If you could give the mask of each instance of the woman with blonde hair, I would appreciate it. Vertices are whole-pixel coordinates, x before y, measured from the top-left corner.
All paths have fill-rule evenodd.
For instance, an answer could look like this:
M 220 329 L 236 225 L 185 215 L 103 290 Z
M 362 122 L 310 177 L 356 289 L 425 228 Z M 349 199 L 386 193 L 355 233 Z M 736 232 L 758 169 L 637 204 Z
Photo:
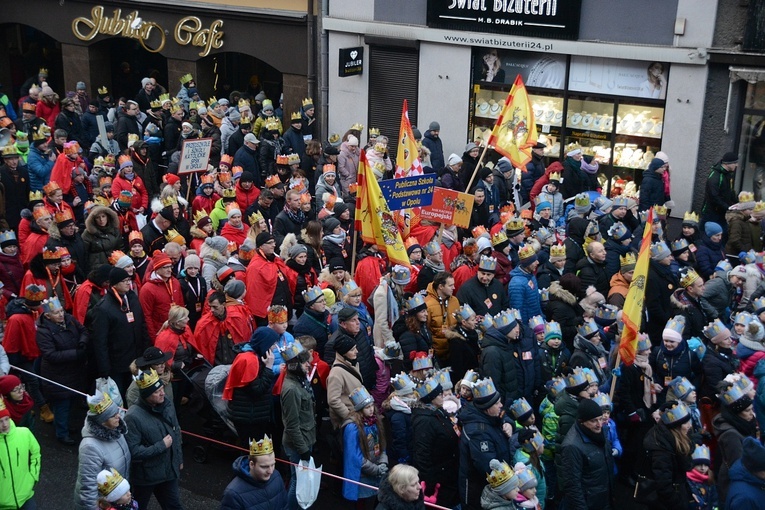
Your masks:
M 189 368 L 197 356 L 196 351 L 193 346 L 194 342 L 194 336 L 189 324 L 189 310 L 182 306 L 172 305 L 168 314 L 168 318 L 164 323 L 158 333 L 155 343 L 155 347 L 159 348 L 162 352 L 172 354 L 165 365 L 172 370 L 173 375 L 171 380 L 174 387 L 174 394 L 178 398 L 179 402 L 173 402 L 177 405 L 186 393 L 186 379 L 180 374 L 181 370 Z
M 417 469 L 407 464 L 399 464 L 394 466 L 386 478 L 382 480 L 377 496 L 378 502 L 377 510 L 419 510 L 425 508 L 424 501 L 419 478 L 419 473 Z
M 257 235 L 263 232 L 269 232 L 268 225 L 261 212 L 255 212 L 247 218 L 250 223 L 250 227 L 247 233 L 247 238 L 256 244 Z

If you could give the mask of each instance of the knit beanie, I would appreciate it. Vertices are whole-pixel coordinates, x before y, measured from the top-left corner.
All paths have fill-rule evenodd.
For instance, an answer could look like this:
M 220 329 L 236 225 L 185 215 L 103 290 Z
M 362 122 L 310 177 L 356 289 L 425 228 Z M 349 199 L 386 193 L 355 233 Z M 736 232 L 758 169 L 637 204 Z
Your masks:
M 715 235 L 723 232 L 722 227 L 718 224 L 714 222 L 707 222 L 704 226 L 705 233 L 707 237 L 711 237 Z

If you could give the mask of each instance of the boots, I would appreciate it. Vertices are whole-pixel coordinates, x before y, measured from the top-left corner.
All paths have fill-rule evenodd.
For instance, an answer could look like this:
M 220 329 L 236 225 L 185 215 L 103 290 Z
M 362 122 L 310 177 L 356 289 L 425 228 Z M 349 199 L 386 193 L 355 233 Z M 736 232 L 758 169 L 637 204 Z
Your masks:
M 46 423 L 52 423 L 54 419 L 54 415 L 50 408 L 48 404 L 44 404 L 44 405 L 40 407 L 40 411 L 39 415 L 41 420 Z

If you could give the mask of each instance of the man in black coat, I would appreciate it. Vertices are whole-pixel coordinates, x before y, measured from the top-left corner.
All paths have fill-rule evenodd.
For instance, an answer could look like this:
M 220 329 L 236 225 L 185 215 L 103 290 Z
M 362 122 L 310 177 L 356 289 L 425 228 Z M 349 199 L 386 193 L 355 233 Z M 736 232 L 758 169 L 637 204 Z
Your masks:
M 249 119 L 243 119 L 240 122 L 239 126 L 229 138 L 226 153 L 231 156 L 234 156 L 237 152 L 244 144 L 244 137 L 251 132 L 252 125 Z
M 174 107 L 171 111 L 171 115 L 163 130 L 164 138 L 164 146 L 166 153 L 167 160 L 169 161 L 172 154 L 176 151 L 179 144 L 179 139 L 181 138 L 182 126 L 184 115 L 184 110 L 179 107 Z
M 139 110 L 138 104 L 134 101 L 128 101 L 125 107 L 125 111 L 118 111 L 117 115 L 118 117 L 115 140 L 116 139 L 122 152 L 128 148 L 128 139 L 130 134 L 136 135 L 140 140 L 142 136 L 142 130 L 138 120 Z
M 101 378 L 112 377 L 124 399 L 128 387 L 133 380 L 129 365 L 151 344 L 142 309 L 137 295 L 131 289 L 132 279 L 124 269 L 113 267 L 109 275 L 110 289 L 94 309 L 92 344 L 97 376 Z
M 476 275 L 465 282 L 458 291 L 456 296 L 461 304 L 467 304 L 473 309 L 477 316 L 495 315 L 509 307 L 508 295 L 500 282 L 494 278 L 497 262 L 495 258 L 481 255 L 479 263 L 479 268 Z
M 358 351 L 357 354 L 357 366 L 362 376 L 365 386 L 370 392 L 376 388 L 376 378 L 377 364 L 374 357 L 374 353 L 369 340 L 365 332 L 362 332 L 358 311 L 350 306 L 344 306 L 338 313 L 338 330 L 333 333 L 326 344 L 324 349 L 323 356 L 324 361 L 331 366 L 335 360 L 335 350 L 334 346 L 339 336 L 345 335 L 353 339 Z
M 255 185 L 260 188 L 263 184 L 258 155 L 258 150 L 260 142 L 253 133 L 249 133 L 244 136 L 244 145 L 238 149 L 234 156 L 234 166 L 240 166 L 243 170 L 252 173 L 255 179 Z
M 20 156 L 17 149 L 12 145 L 4 147 L 2 157 L 2 165 L 0 165 L 0 189 L 1 201 L 4 206 L 4 210 L 0 210 L 0 227 L 8 226 L 12 229 L 17 229 L 21 218 L 21 211 L 27 208 L 30 189 L 28 167 L 21 163 Z
M 658 242 L 651 245 L 651 257 L 646 285 L 645 315 L 643 322 L 643 331 L 648 334 L 654 347 L 661 342 L 663 327 L 671 316 L 671 295 L 678 287 L 679 282 L 671 270 L 670 265 L 672 260 L 670 251 L 665 242 Z
M 703 278 L 694 270 L 690 268 L 682 272 L 680 278 L 680 284 L 681 288 L 677 289 L 670 297 L 671 309 L 670 311 L 673 315 L 678 314 L 685 317 L 686 323 L 683 334 L 683 338 L 687 340 L 693 337 L 701 337 L 705 328 L 715 317 L 707 313 L 706 308 L 701 302 L 705 289 L 705 284 Z
M 273 234 L 276 240 L 276 246 L 281 246 L 285 236 L 289 233 L 293 233 L 299 239 L 303 228 L 307 220 L 304 213 L 301 209 L 300 198 L 301 193 L 294 189 L 287 192 L 285 208 L 276 215 L 272 229 Z
M 725 219 L 725 214 L 730 206 L 739 202 L 734 187 L 734 175 L 738 165 L 738 155 L 733 152 L 727 152 L 719 162 L 712 167 L 706 183 L 704 205 L 702 209 L 702 217 L 701 226 L 710 221 L 717 223 L 727 232 L 727 223 Z
M 156 250 L 162 250 L 167 243 L 165 234 L 172 224 L 174 218 L 172 208 L 169 206 L 162 209 L 154 218 L 149 220 L 141 230 L 143 237 L 144 246 L 146 254 L 151 254 Z
M 606 251 L 604 245 L 599 242 L 591 242 L 586 249 L 587 257 L 579 261 L 576 266 L 576 273 L 579 277 L 584 288 L 592 286 L 600 293 L 604 296 L 608 295 L 610 289 L 609 278 L 606 266 Z

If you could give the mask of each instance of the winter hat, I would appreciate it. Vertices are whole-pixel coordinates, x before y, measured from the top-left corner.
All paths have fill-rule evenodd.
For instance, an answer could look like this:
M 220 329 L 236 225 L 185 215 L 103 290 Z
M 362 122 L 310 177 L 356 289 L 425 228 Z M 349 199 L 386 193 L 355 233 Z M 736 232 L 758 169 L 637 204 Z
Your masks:
M 299 255 L 307 252 L 307 247 L 303 244 L 296 244 L 289 248 L 288 253 L 288 257 L 291 259 L 295 259 Z
M 194 268 L 201 269 L 201 260 L 199 256 L 194 253 L 191 253 L 185 257 L 185 263 L 184 265 L 186 269 L 190 268 Z
M 334 344 L 335 352 L 343 356 L 349 352 L 356 345 L 355 340 L 348 335 L 341 333 L 336 339 Z
M 339 257 L 335 257 L 330 259 L 328 263 L 329 271 L 332 272 L 341 270 L 345 271 L 345 265 L 343 259 Z
M 324 227 L 325 235 L 331 234 L 337 227 L 341 226 L 341 222 L 333 216 L 329 216 L 324 222 Z
M 742 463 L 746 469 L 752 473 L 765 471 L 765 447 L 756 439 L 752 437 L 746 437 L 743 442 L 743 448 Z
M 269 242 L 270 241 L 275 239 L 273 235 L 268 232 L 262 232 L 256 236 L 256 247 L 259 247 Z
M 508 173 L 514 170 L 514 168 L 510 159 L 506 157 L 502 157 L 497 163 L 495 168 L 504 174 Z
M 235 273 L 231 267 L 226 265 L 219 268 L 216 272 L 216 277 L 219 282 L 223 284 L 228 278 L 232 277 Z
M 117 501 L 130 491 L 130 484 L 116 469 L 112 468 L 109 470 L 103 470 L 98 473 L 96 482 L 99 494 L 108 502 L 113 503 Z
M 353 146 L 358 147 L 359 145 L 359 141 L 357 137 L 352 134 L 348 136 L 346 143 L 349 146 Z
M 606 302 L 605 297 L 601 293 L 596 290 L 594 286 L 588 286 L 586 291 L 585 296 L 579 303 L 582 308 L 587 312 L 594 314 L 599 304 Z
M 723 231 L 722 227 L 718 224 L 714 222 L 707 222 L 704 226 L 705 233 L 707 237 L 711 237 L 718 234 L 722 233 Z
M 12 390 L 21 384 L 21 380 L 15 375 L 9 374 L 10 375 L 0 376 L 0 396 L 4 395 L 8 395 Z
M 451 166 L 461 163 L 462 161 L 461 157 L 456 154 L 453 153 L 449 155 L 448 160 L 448 165 Z
M 765 331 L 762 324 L 757 320 L 752 320 L 746 327 L 743 334 L 739 338 L 739 343 L 754 351 L 765 352 Z
M 100 390 L 96 390 L 95 395 L 87 397 L 88 410 L 87 415 L 100 424 L 102 424 L 119 413 L 119 408 L 112 400 L 108 394 L 104 394 Z
M 152 255 L 152 259 L 154 263 L 154 271 L 163 267 L 172 265 L 171 259 L 164 253 L 156 249 Z
M 577 411 L 577 418 L 579 422 L 584 422 L 603 416 L 603 409 L 594 400 L 588 399 L 582 399 L 579 403 Z
M 358 317 L 359 313 L 356 309 L 349 306 L 345 306 L 337 314 L 338 318 L 338 322 L 345 322 L 354 318 L 354 317 Z
M 335 217 L 339 217 L 342 213 L 349 209 L 349 205 L 342 201 L 337 201 L 334 206 L 333 211 Z
M 270 348 L 279 341 L 279 334 L 269 327 L 261 326 L 254 331 L 248 343 L 252 350 L 260 356 L 265 356 Z
M 726 152 L 723 156 L 721 160 L 721 164 L 726 164 L 737 163 L 739 158 L 737 154 L 733 152 Z M 43 91 L 44 93 L 45 88 L 44 86 Z
M 223 253 L 226 249 L 228 244 L 228 240 L 222 236 L 212 236 L 214 237 L 209 237 L 205 239 L 204 243 L 213 249 L 219 252 Z
M 228 296 L 234 299 L 239 299 L 243 295 L 245 291 L 245 287 L 244 283 L 237 279 L 233 279 L 226 283 L 224 289 L 224 293 Z
M 228 116 L 231 121 L 233 122 L 237 122 L 241 120 L 241 115 L 238 110 L 234 110 L 230 112 Z
M 428 129 L 431 131 L 440 131 L 440 125 L 438 122 L 434 121 L 432 121 L 429 125 Z
M 575 202 L 574 209 L 577 214 L 586 214 L 590 212 L 591 208 L 591 203 L 589 195 L 581 193 L 575 196 Z
M 116 285 L 126 279 L 130 278 L 130 275 L 122 268 L 117 267 L 113 267 L 109 273 L 109 282 L 111 286 Z

